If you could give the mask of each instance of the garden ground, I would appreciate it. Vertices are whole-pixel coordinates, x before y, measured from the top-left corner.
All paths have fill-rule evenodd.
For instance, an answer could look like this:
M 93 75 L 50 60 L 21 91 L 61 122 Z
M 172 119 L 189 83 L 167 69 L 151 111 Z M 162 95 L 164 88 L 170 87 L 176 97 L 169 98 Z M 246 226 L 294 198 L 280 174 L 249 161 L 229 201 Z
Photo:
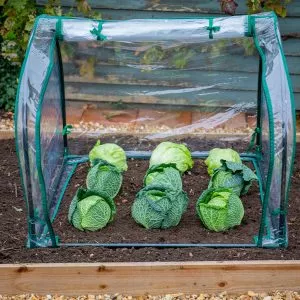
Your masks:
M 84 262 L 155 261 L 195 261 L 228 260 L 300 259 L 300 236 L 298 232 L 300 225 L 300 192 L 299 188 L 300 176 L 300 149 L 298 145 L 290 196 L 289 215 L 288 221 L 289 227 L 289 247 L 285 249 L 240 249 L 178 248 L 161 249 L 155 248 L 120 248 L 116 249 L 93 247 L 74 247 L 54 249 L 25 249 L 27 230 L 25 201 L 23 200 L 15 148 L 14 139 L 0 140 L 0 171 L 1 175 L 0 190 L 1 203 L 0 210 L 1 223 L 0 236 L 0 263 L 56 262 Z M 66 210 L 76 188 L 84 182 L 87 166 L 83 164 L 75 175 L 71 184 L 66 193 L 66 197 L 61 207 L 60 212 L 54 226 L 64 242 L 69 241 L 86 241 L 123 242 L 134 241 L 145 242 L 149 241 L 154 242 L 207 242 L 211 237 L 218 242 L 226 242 L 234 240 L 240 242 L 249 241 L 257 229 L 259 220 L 259 208 L 257 194 L 257 186 L 253 186 L 248 196 L 244 198 L 246 213 L 243 225 L 225 234 L 218 234 L 210 233 L 201 227 L 200 221 L 195 216 L 193 206 L 200 193 L 207 185 L 208 177 L 200 170 L 205 170 L 200 161 L 196 162 L 194 169 L 183 177 L 184 187 L 191 199 L 190 208 L 183 218 L 179 227 L 164 231 L 146 231 L 134 223 L 130 217 L 130 205 L 134 198 L 135 193 L 140 189 L 147 164 L 142 161 L 134 161 L 130 160 L 129 171 L 125 173 L 122 191 L 116 200 L 119 212 L 114 223 L 109 226 L 101 233 L 84 234 L 74 229 L 67 222 Z M 89 147 L 88 143 L 83 147 Z

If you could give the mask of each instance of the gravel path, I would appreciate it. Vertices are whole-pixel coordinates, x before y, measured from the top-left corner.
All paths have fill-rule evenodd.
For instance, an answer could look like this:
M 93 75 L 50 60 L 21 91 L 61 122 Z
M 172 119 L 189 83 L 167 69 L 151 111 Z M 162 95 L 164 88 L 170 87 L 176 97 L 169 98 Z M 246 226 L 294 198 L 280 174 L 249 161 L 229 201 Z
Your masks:
M 170 294 L 154 296 L 150 295 L 144 296 L 139 296 L 135 297 L 128 295 L 115 294 L 111 295 L 106 294 L 102 295 L 84 295 L 69 297 L 71 296 L 57 295 L 51 295 L 41 296 L 33 294 L 26 294 L 10 296 L 0 295 L 0 300 L 182 300 L 186 299 L 201 300 L 255 300 L 278 300 L 285 299 L 287 300 L 300 299 L 300 293 L 293 291 L 288 291 L 280 292 L 276 291 L 271 293 L 254 293 L 253 291 L 249 291 L 245 294 L 228 294 L 227 292 L 223 292 L 218 294 L 207 294 L 205 293 L 188 295 L 180 293 L 174 294 Z

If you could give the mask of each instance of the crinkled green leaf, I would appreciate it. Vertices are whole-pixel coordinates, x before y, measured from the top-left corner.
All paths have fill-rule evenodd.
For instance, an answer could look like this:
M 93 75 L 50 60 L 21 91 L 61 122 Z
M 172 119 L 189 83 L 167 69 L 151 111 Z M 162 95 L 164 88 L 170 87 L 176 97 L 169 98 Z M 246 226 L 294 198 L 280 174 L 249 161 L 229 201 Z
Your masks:
M 100 161 L 94 166 L 89 170 L 86 181 L 87 187 L 90 190 L 94 191 L 98 193 L 100 192 L 105 193 L 111 198 L 115 198 L 119 191 L 121 187 L 123 178 L 122 175 L 118 169 L 112 165 L 108 164 L 104 161 Z
M 100 143 L 99 139 L 92 149 L 89 154 L 89 159 L 93 167 L 94 163 L 95 165 L 94 161 L 101 160 L 103 160 L 113 165 L 120 171 L 126 171 L 128 168 L 126 160 L 126 154 L 124 150 L 119 146 L 115 144 L 109 143 L 104 144 L 100 144 Z
M 82 231 L 84 231 L 84 230 L 81 224 L 81 219 L 80 215 L 79 210 L 75 210 L 72 216 L 72 219 L 71 224 L 76 228 Z
M 179 192 L 176 196 L 176 197 L 171 207 L 167 212 L 161 226 L 161 228 L 167 228 L 178 225 L 181 219 L 182 215 L 186 210 L 188 205 L 189 200 L 187 194 L 184 192 Z
M 144 184 L 145 186 L 150 184 L 155 185 L 163 185 L 167 190 L 174 191 L 174 192 L 178 191 L 178 192 L 182 190 L 182 182 L 181 178 L 180 173 L 176 168 L 176 164 L 164 164 L 160 165 L 157 165 L 153 166 L 149 169 L 148 170 L 144 178 Z
M 135 200 L 132 206 L 132 216 L 136 222 L 142 225 L 147 229 L 154 228 L 167 228 L 178 225 L 181 219 L 182 215 L 186 209 L 188 201 L 187 195 L 182 191 L 175 193 L 171 192 L 162 186 L 148 185 L 141 190 L 137 195 Z
M 116 207 L 114 201 L 105 193 L 96 193 L 95 191 L 87 190 L 79 188 L 71 203 L 69 208 L 68 219 L 71 224 L 76 228 L 80 230 L 87 230 L 94 231 L 102 228 L 106 226 L 108 222 L 112 221 L 114 216 L 116 212 Z
M 205 227 L 211 230 L 218 232 L 227 230 L 231 228 L 240 224 L 244 215 L 244 208 L 242 203 L 239 197 L 229 189 L 220 188 L 218 189 L 208 189 L 204 191 L 198 200 L 196 205 L 196 209 L 197 213 Z
M 231 161 L 239 163 L 241 163 L 241 161 L 240 157 L 238 153 L 232 149 L 229 148 L 225 149 L 215 148 L 211 150 L 210 149 L 209 155 L 205 161 L 206 166 L 207 164 L 208 169 L 208 173 L 211 177 L 213 174 L 215 169 L 219 168 L 222 164 L 221 160 Z
M 193 166 L 193 162 L 190 151 L 185 145 L 169 142 L 162 142 L 156 147 L 152 153 L 150 160 L 150 167 L 157 165 L 173 163 L 176 164 L 176 168 L 182 173 L 192 168 Z
M 230 171 L 225 171 L 220 169 L 216 169 L 211 179 L 208 188 L 227 188 L 232 190 L 235 194 L 240 195 L 244 185 L 244 181 L 241 175 L 239 174 L 235 174 Z
M 257 180 L 257 177 L 253 171 L 249 168 L 241 163 L 238 163 L 222 160 L 222 166 L 216 169 L 211 179 L 209 184 L 209 188 L 228 188 L 238 195 L 245 194 L 247 193 L 251 185 L 253 180 Z
M 109 205 L 101 197 L 91 196 L 78 203 L 78 210 L 81 217 L 81 225 L 85 230 L 94 231 L 104 228 L 111 219 L 111 210 Z

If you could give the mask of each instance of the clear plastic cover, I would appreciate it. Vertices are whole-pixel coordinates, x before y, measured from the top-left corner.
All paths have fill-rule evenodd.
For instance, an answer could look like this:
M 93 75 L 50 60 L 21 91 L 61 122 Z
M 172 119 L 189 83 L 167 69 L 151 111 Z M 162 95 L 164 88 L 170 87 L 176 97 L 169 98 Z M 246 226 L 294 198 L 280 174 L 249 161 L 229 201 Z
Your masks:
M 209 151 L 212 145 L 202 143 L 203 139 L 215 141 L 216 146 L 235 141 L 240 144 L 239 151 L 246 151 L 252 134 L 256 126 L 255 119 L 257 104 L 257 87 L 259 67 L 259 57 L 251 38 L 245 38 L 214 40 L 206 43 L 187 44 L 180 42 L 165 43 L 85 42 L 62 42 L 64 75 L 67 111 L 67 120 L 74 125 L 73 136 L 79 135 L 79 139 L 106 137 L 112 140 L 126 135 L 135 138 L 136 142 L 125 144 L 125 150 L 148 150 L 140 148 L 147 143 L 156 143 L 166 140 L 183 141 L 193 150 Z M 243 70 L 239 65 L 245 59 L 251 62 L 251 70 Z M 78 149 L 70 143 L 70 153 L 79 154 Z
M 29 218 L 29 247 L 58 245 L 52 225 L 71 176 L 80 162 L 85 160 L 88 152 L 97 139 L 117 143 L 130 153 L 142 156 L 144 150 L 150 151 L 161 141 L 172 141 L 185 143 L 193 152 L 194 156 L 207 153 L 212 147 L 233 147 L 258 166 L 262 204 L 261 224 L 257 234 L 256 245 L 270 247 L 284 246 L 287 242 L 286 216 L 288 190 L 294 155 L 295 129 L 292 92 L 275 16 L 271 14 L 217 18 L 162 20 L 99 21 L 73 18 L 40 17 L 36 22 L 29 44 L 22 71 L 17 99 L 16 123 L 16 136 L 20 166 Z M 66 146 L 64 136 L 67 132 L 64 120 L 74 126 Z M 58 46 L 62 54 L 62 62 L 59 53 Z

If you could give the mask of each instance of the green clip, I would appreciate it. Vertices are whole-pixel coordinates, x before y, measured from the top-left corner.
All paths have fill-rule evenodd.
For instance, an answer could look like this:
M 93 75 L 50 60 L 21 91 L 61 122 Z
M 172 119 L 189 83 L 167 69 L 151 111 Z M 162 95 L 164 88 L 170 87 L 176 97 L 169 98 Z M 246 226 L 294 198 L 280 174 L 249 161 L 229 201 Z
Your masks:
M 71 133 L 71 128 L 72 130 L 73 126 L 69 124 L 68 124 L 64 126 L 62 133 L 62 135 L 67 135 Z
M 60 17 L 59 17 L 56 24 L 56 36 L 58 40 L 63 40 L 62 27 L 62 21 Z
M 107 40 L 107 37 L 101 33 L 101 32 L 103 28 L 103 23 L 104 23 L 103 21 L 99 21 L 98 25 L 98 29 L 94 28 L 92 28 L 94 29 L 90 31 L 92 34 L 97 36 L 97 40 L 103 41 Z
M 255 142 L 256 139 L 258 134 L 261 132 L 260 128 L 256 127 L 252 135 L 249 146 L 247 150 L 248 153 L 251 149 L 253 149 Z
M 220 26 L 213 26 L 213 19 L 211 19 L 213 18 L 209 19 L 209 26 L 205 29 L 209 31 L 209 38 L 212 39 L 213 39 L 213 33 L 215 33 L 219 31 L 220 31 Z

